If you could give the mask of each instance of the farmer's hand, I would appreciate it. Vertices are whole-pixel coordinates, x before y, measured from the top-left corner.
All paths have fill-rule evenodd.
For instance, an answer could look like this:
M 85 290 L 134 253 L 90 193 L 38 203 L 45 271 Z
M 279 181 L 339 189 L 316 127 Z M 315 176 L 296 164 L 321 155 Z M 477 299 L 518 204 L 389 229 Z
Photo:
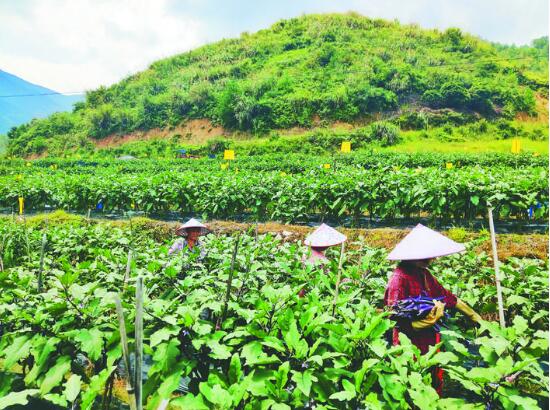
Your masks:
M 459 299 L 457 299 L 457 301 L 456 308 L 471 319 L 473 322 L 478 323 L 482 320 L 481 316 L 477 313 L 469 306 L 465 303 Z
M 428 315 L 423 319 L 411 322 L 413 329 L 418 330 L 430 327 L 436 324 L 437 321 L 443 316 L 445 304 L 439 301 L 434 301 L 434 306 Z

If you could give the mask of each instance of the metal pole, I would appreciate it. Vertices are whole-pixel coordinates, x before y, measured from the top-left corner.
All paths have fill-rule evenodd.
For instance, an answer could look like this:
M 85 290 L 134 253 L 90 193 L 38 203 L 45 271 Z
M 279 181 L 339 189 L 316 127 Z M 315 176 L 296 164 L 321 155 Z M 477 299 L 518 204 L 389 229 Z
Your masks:
M 499 311 L 499 318 L 501 327 L 505 328 L 505 319 L 504 314 L 502 293 L 500 279 L 500 275 L 498 255 L 497 250 L 496 237 L 493 220 L 492 208 L 488 207 L 488 213 L 490 229 L 491 240 L 495 273 L 495 278 L 497 294 L 498 305 Z
M 142 410 L 142 374 L 143 352 L 143 278 L 139 276 L 136 282 L 136 299 L 135 334 L 135 386 L 136 406 L 137 410 Z
M 123 358 L 126 369 L 126 387 L 129 398 L 129 405 L 131 410 L 136 410 L 136 398 L 135 398 L 131 373 L 127 336 L 122 305 L 119 296 L 114 297 L 116 308 L 119 324 L 119 329 L 123 354 Z
M 339 286 L 341 279 L 341 273 L 343 262 L 344 252 L 345 242 L 342 242 L 338 268 L 336 285 L 335 288 L 335 294 L 333 304 L 332 315 L 335 315 L 336 305 L 339 293 Z

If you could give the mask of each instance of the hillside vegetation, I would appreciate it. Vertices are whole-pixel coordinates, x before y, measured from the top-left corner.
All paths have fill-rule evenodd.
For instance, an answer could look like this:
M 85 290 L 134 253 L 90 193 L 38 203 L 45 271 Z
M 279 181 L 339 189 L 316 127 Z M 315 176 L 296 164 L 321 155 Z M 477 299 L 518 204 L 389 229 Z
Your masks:
M 109 136 L 159 128 L 173 127 L 192 119 L 207 119 L 229 131 L 240 131 L 262 136 L 273 130 L 328 124 L 340 121 L 366 126 L 379 121 L 378 129 L 397 126 L 402 130 L 415 130 L 447 125 L 461 125 L 484 119 L 491 121 L 536 116 L 540 101 L 546 106 L 548 95 L 548 38 L 535 40 L 532 46 L 514 47 L 491 44 L 453 28 L 443 32 L 350 14 L 312 15 L 280 21 L 268 29 L 215 43 L 152 64 L 149 69 L 131 76 L 112 86 L 87 92 L 85 103 L 77 103 L 72 113 L 57 113 L 44 120 L 36 120 L 9 131 L 8 155 L 55 154 L 90 144 L 90 139 L 100 140 Z

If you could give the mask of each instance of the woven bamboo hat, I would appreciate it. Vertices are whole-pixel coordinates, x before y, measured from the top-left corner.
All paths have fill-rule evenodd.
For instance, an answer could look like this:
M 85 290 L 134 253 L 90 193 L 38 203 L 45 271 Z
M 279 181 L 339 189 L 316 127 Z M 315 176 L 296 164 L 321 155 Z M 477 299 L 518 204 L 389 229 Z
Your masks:
M 445 256 L 465 251 L 465 246 L 450 239 L 439 233 L 420 224 L 418 224 L 402 241 L 398 243 L 388 256 L 387 259 L 392 260 L 414 260 L 429 259 L 437 257 Z
M 206 226 L 197 220 L 193 218 L 191 218 L 185 223 L 176 229 L 176 234 L 181 236 L 185 236 L 187 235 L 186 230 L 189 228 L 200 228 L 201 230 L 200 234 L 202 235 L 206 233 L 208 230 L 207 226 Z
M 305 239 L 304 243 L 312 247 L 326 247 L 336 245 L 341 243 L 347 240 L 347 237 L 339 232 L 333 228 L 323 223 L 312 233 Z

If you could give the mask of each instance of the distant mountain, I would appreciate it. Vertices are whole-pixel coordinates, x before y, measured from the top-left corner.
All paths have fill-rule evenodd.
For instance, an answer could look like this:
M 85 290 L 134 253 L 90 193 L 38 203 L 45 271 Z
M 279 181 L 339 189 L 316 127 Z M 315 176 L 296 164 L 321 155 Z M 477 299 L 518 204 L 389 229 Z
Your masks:
M 59 94 L 52 90 L 38 85 L 33 84 L 5 71 L 0 70 L 0 134 L 5 134 L 13 127 L 28 122 L 34 118 L 44 118 L 55 112 L 62 111 L 71 111 L 74 103 L 84 99 L 84 95 L 77 95 L 67 96 Z

